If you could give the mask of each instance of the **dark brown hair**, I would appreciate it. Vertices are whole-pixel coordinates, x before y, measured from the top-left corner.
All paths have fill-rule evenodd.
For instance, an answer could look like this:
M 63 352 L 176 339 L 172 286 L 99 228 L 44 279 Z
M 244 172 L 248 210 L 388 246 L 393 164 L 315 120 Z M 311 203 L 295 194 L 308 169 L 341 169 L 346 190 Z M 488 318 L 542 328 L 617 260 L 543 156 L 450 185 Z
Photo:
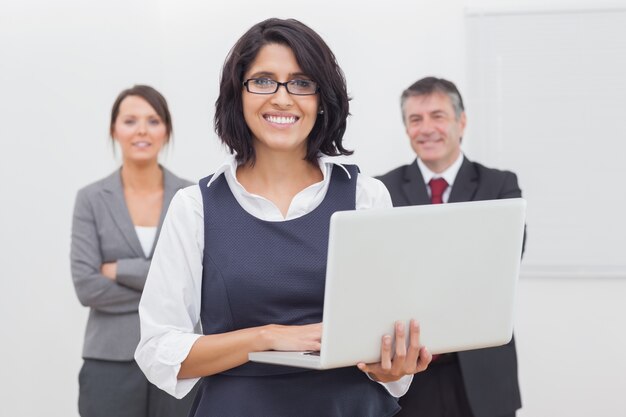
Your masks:
M 166 127 L 167 141 L 169 143 L 173 130 L 171 115 L 166 101 L 162 94 L 152 87 L 145 85 L 136 85 L 131 88 L 122 91 L 117 97 L 112 107 L 111 113 L 110 132 L 111 137 L 113 137 L 115 123 L 119 113 L 121 102 L 129 96 L 135 96 L 140 97 L 146 101 L 155 111 L 165 125 Z
M 290 48 L 303 72 L 319 85 L 319 106 L 323 113 L 318 115 L 315 123 L 308 137 L 306 160 L 315 161 L 319 152 L 330 156 L 349 155 L 354 152 L 345 149 L 342 144 L 349 113 L 349 99 L 344 75 L 329 47 L 315 31 L 297 20 L 271 18 L 257 24 L 250 28 L 236 43 L 228 54 L 222 70 L 219 96 L 217 100 L 214 121 L 215 130 L 223 143 L 228 146 L 231 152 L 236 152 L 236 158 L 239 163 L 255 162 L 252 134 L 244 119 L 242 103 L 243 85 L 243 77 L 262 47 L 269 44 L 280 44 Z

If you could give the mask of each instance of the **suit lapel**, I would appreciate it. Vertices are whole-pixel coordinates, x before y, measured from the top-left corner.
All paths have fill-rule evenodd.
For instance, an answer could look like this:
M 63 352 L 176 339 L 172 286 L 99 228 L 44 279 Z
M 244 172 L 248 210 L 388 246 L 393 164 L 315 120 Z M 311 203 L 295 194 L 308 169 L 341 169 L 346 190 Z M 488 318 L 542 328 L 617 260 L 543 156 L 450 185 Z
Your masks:
M 464 156 L 463 162 L 455 179 L 449 198 L 448 202 L 460 202 L 473 201 L 476 191 L 478 183 L 478 174 L 472 163 Z
M 430 200 L 423 177 L 419 169 L 416 160 L 413 164 L 406 166 L 404 174 L 404 182 L 402 185 L 403 191 L 410 206 L 411 205 L 419 205 L 430 204 Z
M 145 257 L 144 253 L 138 238 L 125 201 L 120 170 L 117 170 L 106 179 L 103 189 L 103 196 L 104 203 L 111 215 L 114 222 L 129 245 L 138 257 Z
M 170 202 L 176 193 L 182 186 L 178 178 L 162 166 L 161 167 L 163 174 L 163 180 L 164 188 L 163 199 L 159 222 L 157 230 L 156 237 L 160 236 L 160 233 L 167 211 Z M 158 239 L 155 238 L 150 254 L 150 259 L 154 252 L 156 245 Z

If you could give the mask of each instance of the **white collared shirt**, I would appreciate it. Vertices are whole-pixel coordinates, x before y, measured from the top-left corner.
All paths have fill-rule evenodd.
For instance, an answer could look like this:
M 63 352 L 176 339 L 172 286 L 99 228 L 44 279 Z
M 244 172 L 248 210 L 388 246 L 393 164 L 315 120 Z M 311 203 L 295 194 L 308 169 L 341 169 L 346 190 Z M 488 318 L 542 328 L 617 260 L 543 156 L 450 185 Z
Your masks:
M 181 398 L 187 394 L 199 379 L 177 379 L 181 364 L 188 354 L 192 346 L 201 335 L 194 330 L 199 328 L 200 318 L 204 240 L 204 218 L 202 196 L 199 186 L 193 185 L 178 191 L 171 202 L 159 237 L 139 307 L 141 323 L 141 339 L 135 353 L 136 361 L 151 382 L 175 397 Z M 267 221 L 284 221 L 294 219 L 310 213 L 323 201 L 330 183 L 330 178 L 333 168 L 346 170 L 343 166 L 333 161 L 331 157 L 321 156 L 318 161 L 324 179 L 300 191 L 293 199 L 285 218 L 274 203 L 261 196 L 250 193 L 238 182 L 236 175 L 237 163 L 234 157 L 230 157 L 215 173 L 207 186 L 220 175 L 224 176 L 232 193 L 242 208 L 255 217 Z M 390 195 L 382 182 L 368 176 L 358 175 L 356 187 L 356 209 L 383 208 L 392 206 Z M 395 382 L 382 384 L 394 396 L 398 397 L 406 394 L 413 376 L 407 376 Z
M 462 151 L 457 158 L 452 164 L 451 166 L 441 173 L 435 173 L 428 168 L 421 159 L 417 158 L 417 164 L 425 182 L 429 197 L 432 195 L 429 184 L 430 180 L 434 178 L 441 178 L 445 179 L 449 186 L 447 187 L 442 196 L 443 203 L 447 203 L 457 175 L 463 161 L 464 156 Z

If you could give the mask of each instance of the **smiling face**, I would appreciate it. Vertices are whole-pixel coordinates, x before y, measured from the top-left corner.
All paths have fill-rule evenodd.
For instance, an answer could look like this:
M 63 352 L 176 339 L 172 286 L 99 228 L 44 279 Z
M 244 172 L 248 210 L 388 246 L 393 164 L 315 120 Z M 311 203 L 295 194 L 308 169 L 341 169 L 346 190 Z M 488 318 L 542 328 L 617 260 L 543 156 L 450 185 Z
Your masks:
M 119 107 L 119 112 L 112 129 L 112 137 L 119 143 L 124 161 L 129 162 L 156 162 L 159 153 L 168 139 L 167 127 L 152 106 L 141 97 L 130 95 L 123 99 Z
M 272 94 L 256 94 L 248 92 L 244 86 L 242 94 L 243 113 L 246 124 L 252 133 L 254 149 L 257 157 L 267 151 L 289 152 L 295 154 L 300 158 L 305 158 L 307 147 L 307 139 L 315 123 L 317 116 L 319 99 L 317 94 L 313 95 L 301 96 L 289 94 L 284 86 L 280 86 L 277 92 Z M 304 80 L 311 79 L 301 69 L 296 60 L 294 53 L 289 47 L 279 44 L 269 44 L 262 47 L 254 60 L 244 75 L 244 81 L 253 78 L 264 78 L 274 80 L 282 83 L 295 79 Z
M 434 172 L 439 173 L 444 171 L 456 160 L 460 153 L 461 140 L 466 124 L 466 117 L 464 111 L 457 119 L 452 103 L 446 94 L 437 92 L 429 95 L 421 95 L 408 97 L 404 104 L 404 119 L 406 131 L 410 139 L 412 148 L 425 165 Z

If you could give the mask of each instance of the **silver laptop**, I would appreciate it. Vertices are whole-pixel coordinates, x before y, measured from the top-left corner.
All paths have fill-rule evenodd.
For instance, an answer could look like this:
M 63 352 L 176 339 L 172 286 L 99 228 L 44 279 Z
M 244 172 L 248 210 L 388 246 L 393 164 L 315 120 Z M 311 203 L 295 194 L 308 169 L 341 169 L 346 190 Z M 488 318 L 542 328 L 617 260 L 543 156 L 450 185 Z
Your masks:
M 327 369 L 354 365 L 359 362 L 371 363 L 380 361 L 381 338 L 385 334 L 393 335 L 394 321 L 417 319 L 421 326 L 421 343 L 433 353 L 454 352 L 506 344 L 512 337 L 514 298 L 522 251 L 526 202 L 519 198 L 511 199 L 338 212 L 331 216 L 326 278 L 321 351 L 317 353 L 271 351 L 250 353 L 248 358 L 252 361 L 317 369 Z

